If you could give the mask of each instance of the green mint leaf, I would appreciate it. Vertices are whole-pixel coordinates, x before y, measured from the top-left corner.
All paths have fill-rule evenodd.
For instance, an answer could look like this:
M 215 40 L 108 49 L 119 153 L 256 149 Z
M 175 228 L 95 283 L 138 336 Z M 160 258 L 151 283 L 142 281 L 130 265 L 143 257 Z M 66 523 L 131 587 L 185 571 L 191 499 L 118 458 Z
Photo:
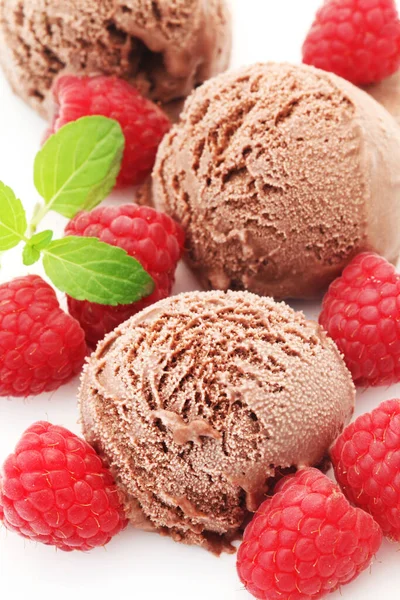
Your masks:
M 23 239 L 27 228 L 27 224 L 25 211 L 21 202 L 10 188 L 0 181 L 0 251 L 8 250 L 18 245 Z
M 91 238 L 72 236 L 68 236 L 62 239 L 54 241 L 43 251 L 44 256 L 43 263 L 45 271 L 56 287 L 74 298 L 107 305 L 130 304 L 150 294 L 154 288 L 153 280 L 137 261 L 120 248 L 101 242 L 96 238 Z
M 52 241 L 53 233 L 51 230 L 45 230 L 34 235 L 29 239 L 28 244 L 33 247 L 34 247 L 38 250 L 42 250 L 46 248 L 50 243 Z
M 91 116 L 82 118 L 66 125 L 48 139 L 36 157 L 34 167 L 34 181 L 36 188 L 47 205 L 34 216 L 32 223 L 35 227 L 41 218 L 50 210 L 57 212 L 68 218 L 72 218 L 81 209 L 92 209 L 108 195 L 115 184 L 120 168 L 125 141 L 120 125 L 114 120 L 101 116 Z
M 46 230 L 32 236 L 27 242 L 23 250 L 23 261 L 24 265 L 28 266 L 33 264 L 39 260 L 41 253 L 41 251 L 48 247 L 52 240 L 53 234 L 52 230 Z
M 26 244 L 23 249 L 22 257 L 23 259 L 23 263 L 25 266 L 29 266 L 35 263 L 39 260 L 41 255 L 39 250 L 36 248 L 28 244 Z

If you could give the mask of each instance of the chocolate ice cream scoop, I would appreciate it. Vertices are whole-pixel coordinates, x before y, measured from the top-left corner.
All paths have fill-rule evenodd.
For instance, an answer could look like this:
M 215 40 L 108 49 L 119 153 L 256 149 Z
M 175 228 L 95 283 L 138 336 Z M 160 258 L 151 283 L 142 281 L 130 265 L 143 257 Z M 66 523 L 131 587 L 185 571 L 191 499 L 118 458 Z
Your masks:
M 250 513 L 256 510 L 282 471 L 318 464 L 352 414 L 355 394 L 351 377 L 333 341 L 327 337 L 320 327 L 284 304 L 246 292 L 189 292 L 161 301 L 138 314 L 123 324 L 101 342 L 85 367 L 80 393 L 80 404 L 84 434 L 110 465 L 121 489 L 125 492 L 128 515 L 135 526 L 169 535 L 177 541 L 200 545 L 216 553 L 233 550 L 230 541 L 236 537 Z
M 334 75 L 309 67 L 284 64 L 256 64 L 215 78 L 197 89 L 187 101 L 180 121 L 164 139 L 160 147 L 153 175 L 153 200 L 157 208 L 165 210 L 184 226 L 189 251 L 188 259 L 200 276 L 205 287 L 217 289 L 243 289 L 278 298 L 293 297 L 314 297 L 321 293 L 355 255 L 364 250 L 374 250 L 394 262 L 400 255 L 399 225 L 400 217 L 400 128 L 388 112 L 363 91 Z
M 165 102 L 186 96 L 195 86 L 225 69 L 229 61 L 231 42 L 230 18 L 225 0 L 78 0 L 1 0 L 0 5 L 0 61 L 15 92 L 46 117 L 50 112 L 49 90 L 56 75 L 67 70 L 78 74 L 93 75 L 103 74 L 121 77 L 138 87 L 141 92 L 154 100 Z

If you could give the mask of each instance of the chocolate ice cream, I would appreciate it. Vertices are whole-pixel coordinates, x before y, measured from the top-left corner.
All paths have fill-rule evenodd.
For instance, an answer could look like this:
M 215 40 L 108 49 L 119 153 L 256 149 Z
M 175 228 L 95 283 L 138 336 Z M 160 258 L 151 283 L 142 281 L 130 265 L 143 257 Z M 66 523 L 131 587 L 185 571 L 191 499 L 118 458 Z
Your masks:
M 123 324 L 101 342 L 85 367 L 80 393 L 80 400 L 84 434 L 110 465 L 121 489 L 125 492 L 128 515 L 135 526 L 169 535 L 177 541 L 200 545 L 216 553 L 233 550 L 230 541 L 236 537 L 250 513 L 256 510 L 278 475 L 287 468 L 295 469 L 319 463 L 352 414 L 355 394 L 351 377 L 334 343 L 316 323 L 309 321 L 286 305 L 245 292 L 189 292 L 164 300 L 146 309 Z
M 371 85 L 365 88 L 368 93 L 386 108 L 387 111 L 395 118 L 400 126 L 400 70 L 397 73 L 377 84 Z
M 293 66 L 286 64 L 256 64 L 215 78 L 197 89 L 187 101 L 180 121 L 164 139 L 160 147 L 153 175 L 153 200 L 157 208 L 164 210 L 181 222 L 186 232 L 189 260 L 200 276 L 205 287 L 217 289 L 243 289 L 280 298 L 318 296 L 354 256 L 364 250 L 376 251 L 394 262 L 400 254 L 398 227 L 400 220 L 400 128 L 388 112 L 363 91 L 334 75 L 306 66 Z
M 122 77 L 138 87 L 140 91 L 154 100 L 165 102 L 186 96 L 196 85 L 225 69 L 229 61 L 231 42 L 230 18 L 225 0 L 79 0 L 1 0 L 0 5 L 0 61 L 15 92 L 47 117 L 50 109 L 49 90 L 56 74 L 66 71 L 90 75 L 106 74 Z

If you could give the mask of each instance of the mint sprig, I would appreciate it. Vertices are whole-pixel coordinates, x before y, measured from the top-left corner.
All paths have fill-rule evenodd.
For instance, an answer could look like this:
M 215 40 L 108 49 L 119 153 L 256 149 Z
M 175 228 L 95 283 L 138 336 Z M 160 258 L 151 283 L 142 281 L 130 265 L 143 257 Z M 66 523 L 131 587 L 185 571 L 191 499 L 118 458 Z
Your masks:
M 10 188 L 0 182 L 0 251 L 8 250 L 24 242 L 22 257 L 25 265 L 31 265 L 42 258 L 45 272 L 57 288 L 74 298 L 108 305 L 129 304 L 149 295 L 154 290 L 154 282 L 138 261 L 128 255 L 123 249 L 104 243 L 95 238 L 68 236 L 59 240 L 53 240 L 53 232 L 49 230 L 35 233 L 37 226 L 50 209 L 70 219 L 83 209 L 90 210 L 99 204 L 108 194 L 115 184 L 121 163 L 124 145 L 124 138 L 121 128 L 116 121 L 99 116 L 85 117 L 67 125 L 50 137 L 36 157 L 34 168 L 34 179 L 36 188 L 45 202 L 36 206 L 29 228 L 31 236 L 26 233 L 28 226 L 25 211 L 21 202 Z

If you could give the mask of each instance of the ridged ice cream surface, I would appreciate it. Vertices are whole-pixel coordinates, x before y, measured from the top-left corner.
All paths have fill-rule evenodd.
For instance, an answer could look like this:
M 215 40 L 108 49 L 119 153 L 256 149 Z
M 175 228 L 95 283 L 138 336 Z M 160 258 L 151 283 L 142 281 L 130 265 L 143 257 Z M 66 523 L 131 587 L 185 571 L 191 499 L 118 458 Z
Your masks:
M 225 0 L 1 0 L 0 5 L 0 62 L 15 92 L 46 117 L 51 111 L 51 98 L 49 93 L 53 80 L 59 73 L 68 72 L 87 75 L 113 75 L 124 78 L 134 85 L 145 95 L 157 101 L 166 102 L 187 96 L 195 86 L 222 71 L 228 66 L 231 47 L 231 28 L 230 15 Z
M 198 273 L 204 286 L 213 289 L 242 289 L 277 298 L 318 297 L 358 252 L 374 250 L 394 262 L 400 254 L 400 242 L 397 225 L 400 219 L 400 128 L 388 112 L 363 91 L 334 75 L 306 66 L 270 63 L 254 65 L 220 75 L 202 85 L 189 98 L 179 121 L 165 137 L 159 149 L 153 176 L 153 200 L 156 207 L 167 212 L 181 223 L 185 230 L 190 264 Z
M 84 434 L 110 465 L 121 488 L 125 492 L 128 515 L 135 526 L 173 536 L 174 540 L 201 545 L 215 552 L 231 550 L 230 541 L 238 535 L 249 513 L 255 511 L 270 489 L 274 479 L 282 470 L 318 464 L 352 414 L 355 394 L 351 377 L 335 345 L 318 326 L 286 305 L 245 292 L 188 292 L 157 303 L 127 321 L 102 341 L 85 366 L 80 393 L 80 402 Z

